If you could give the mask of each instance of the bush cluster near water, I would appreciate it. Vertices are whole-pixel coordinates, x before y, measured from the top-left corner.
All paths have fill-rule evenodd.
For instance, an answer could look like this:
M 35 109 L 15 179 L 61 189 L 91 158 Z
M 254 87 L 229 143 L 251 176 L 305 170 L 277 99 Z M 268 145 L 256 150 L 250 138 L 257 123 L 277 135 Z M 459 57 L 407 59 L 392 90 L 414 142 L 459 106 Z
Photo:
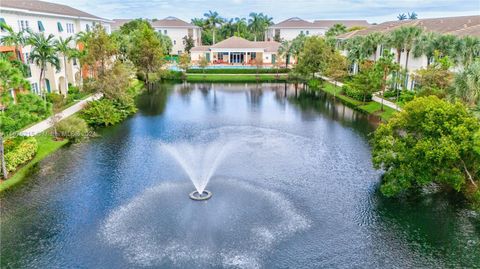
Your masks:
M 229 68 L 207 69 L 195 68 L 191 68 L 187 70 L 187 73 L 195 73 L 216 74 L 254 74 L 258 73 L 265 74 L 288 73 L 290 70 L 286 68 L 272 69 L 274 68 L 246 68 L 242 69 L 238 68 Z
M 364 101 L 364 93 L 354 87 L 353 87 L 349 85 L 344 85 L 342 88 L 342 93 L 346 95 L 347 96 L 359 101 Z M 372 100 L 372 93 L 367 93 L 365 96 L 365 102 L 368 102 Z
M 17 138 L 6 140 L 5 143 L 5 160 L 7 171 L 11 172 L 17 169 L 17 167 L 25 163 L 33 158 L 37 152 L 38 148 L 37 140 L 33 137 L 23 138 L 25 137 L 15 137 Z

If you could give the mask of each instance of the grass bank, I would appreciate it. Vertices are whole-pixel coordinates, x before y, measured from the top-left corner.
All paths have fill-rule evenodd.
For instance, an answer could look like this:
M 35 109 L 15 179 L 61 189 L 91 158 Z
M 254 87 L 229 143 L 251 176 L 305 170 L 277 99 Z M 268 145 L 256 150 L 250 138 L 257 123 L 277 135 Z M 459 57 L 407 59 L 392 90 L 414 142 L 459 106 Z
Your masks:
M 281 74 L 278 76 L 275 74 L 215 74 L 192 74 L 188 73 L 186 80 L 189 82 L 283 82 L 287 80 L 287 76 Z
M 332 95 L 334 95 L 343 102 L 349 106 L 355 109 L 362 111 L 366 113 L 375 115 L 379 116 L 382 120 L 386 121 L 390 119 L 396 111 L 393 109 L 384 105 L 383 112 L 381 109 L 381 104 L 374 101 L 367 102 L 364 104 L 362 102 L 342 94 L 341 87 L 335 85 L 325 81 L 324 86 L 320 89 Z
M 204 74 L 202 73 L 209 74 L 254 74 L 258 73 L 263 74 L 272 74 L 283 73 L 283 74 L 287 73 L 291 70 L 287 68 L 280 68 L 276 69 L 272 68 L 230 68 L 226 67 L 224 68 L 215 68 L 211 69 L 191 68 L 187 70 L 187 73 L 192 74 Z
M 68 143 L 68 138 L 61 141 L 54 141 L 52 136 L 42 135 L 34 137 L 37 141 L 38 145 L 38 149 L 36 154 L 34 158 L 26 164 L 17 170 L 11 177 L 4 181 L 0 185 L 0 192 L 20 183 L 27 177 L 35 166 L 49 155 L 56 151 Z

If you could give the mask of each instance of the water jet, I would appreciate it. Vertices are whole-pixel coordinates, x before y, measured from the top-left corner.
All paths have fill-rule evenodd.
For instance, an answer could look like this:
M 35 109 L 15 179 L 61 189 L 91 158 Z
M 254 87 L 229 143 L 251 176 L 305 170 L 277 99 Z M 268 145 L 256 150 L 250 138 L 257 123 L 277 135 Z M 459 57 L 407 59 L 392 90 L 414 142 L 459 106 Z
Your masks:
M 197 201 L 204 201 L 209 199 L 212 197 L 213 193 L 207 190 L 203 190 L 203 191 L 201 194 L 199 191 L 195 190 L 189 194 L 190 199 Z

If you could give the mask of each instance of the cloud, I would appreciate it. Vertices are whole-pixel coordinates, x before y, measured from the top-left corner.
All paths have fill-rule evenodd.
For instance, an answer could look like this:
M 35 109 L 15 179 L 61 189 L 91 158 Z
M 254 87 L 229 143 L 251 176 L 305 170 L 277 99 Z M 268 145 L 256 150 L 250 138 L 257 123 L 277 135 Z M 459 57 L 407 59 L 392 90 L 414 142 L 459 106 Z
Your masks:
M 222 0 L 153 0 L 147 1 L 138 0 L 46 0 L 53 2 L 65 4 L 102 17 L 111 18 L 135 18 L 139 17 L 156 18 L 161 18 L 169 16 L 175 16 L 188 21 L 195 17 L 202 17 L 205 12 L 211 9 L 219 12 L 222 17 L 246 17 L 251 12 L 263 12 L 273 17 L 275 22 L 291 17 L 296 16 L 311 20 L 316 19 L 367 19 L 372 22 L 381 22 L 387 20 L 395 20 L 398 13 L 416 12 L 420 18 L 463 15 L 470 14 L 480 14 L 480 1 L 476 0 L 455 1 L 447 0 L 328 0 L 321 1 L 311 0 L 232 0 L 228 1 Z

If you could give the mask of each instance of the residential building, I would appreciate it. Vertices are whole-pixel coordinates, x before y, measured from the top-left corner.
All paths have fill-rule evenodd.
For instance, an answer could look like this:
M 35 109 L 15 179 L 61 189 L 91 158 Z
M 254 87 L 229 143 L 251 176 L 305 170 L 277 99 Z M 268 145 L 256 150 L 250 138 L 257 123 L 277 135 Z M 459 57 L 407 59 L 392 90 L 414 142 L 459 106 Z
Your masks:
M 52 34 L 57 38 L 66 38 L 77 34 L 82 31 L 90 31 L 95 24 L 102 24 L 105 28 L 107 32 L 110 32 L 110 21 L 65 5 L 58 4 L 34 0 L 0 0 L 0 20 L 8 25 L 16 32 L 29 29 L 34 32 L 40 32 L 46 35 Z M 44 88 L 48 92 L 57 92 L 66 93 L 67 84 L 78 85 L 80 81 L 80 66 L 77 60 L 68 60 L 66 67 L 61 60 L 61 69 L 57 70 L 51 66 L 47 66 L 45 83 Z M 31 50 L 31 46 L 22 47 L 19 52 L 13 47 L 0 44 L 0 53 L 11 52 L 29 66 L 30 70 L 28 80 L 30 81 L 32 92 L 40 93 L 40 68 L 30 61 L 29 57 Z M 0 38 L 8 34 L 3 28 L 0 32 Z
M 317 35 L 323 37 L 330 27 L 336 24 L 342 24 L 349 28 L 356 26 L 363 27 L 368 27 L 371 25 L 365 20 L 316 20 L 313 22 L 307 21 L 297 17 L 293 17 L 271 26 L 267 29 L 266 36 L 267 40 L 291 40 L 297 37 L 298 35 L 303 34 L 307 36 Z
M 480 37 L 480 16 L 469 16 L 449 17 L 411 20 L 395 21 L 390 21 L 374 25 L 366 29 L 346 33 L 338 36 L 338 40 L 344 40 L 358 36 L 365 36 L 371 33 L 377 32 L 387 34 L 403 26 L 414 26 L 419 27 L 425 32 L 434 32 L 440 34 L 451 35 L 459 37 L 468 36 L 473 36 Z M 412 75 L 415 71 L 428 66 L 428 60 L 426 56 L 415 57 L 413 53 L 409 53 L 408 66 L 404 65 L 407 63 L 406 52 L 402 51 L 400 55 L 400 65 L 404 68 L 406 67 L 409 72 L 405 80 L 406 88 L 413 89 L 415 83 Z M 375 53 L 368 59 L 372 60 L 380 58 L 385 48 L 383 45 L 379 45 Z M 395 55 L 395 59 L 398 59 L 397 51 L 393 47 L 388 49 Z M 353 66 L 353 70 L 358 69 Z M 347 52 L 342 52 L 346 55 Z
M 260 61 L 264 65 L 270 65 L 274 64 L 280 60 L 278 56 L 278 49 L 281 43 L 273 41 L 251 41 L 238 37 L 234 36 L 210 46 L 198 46 L 192 49 L 191 54 L 191 61 L 197 64 L 203 56 L 209 63 L 214 64 L 243 65 L 254 65 Z
M 173 45 L 172 49 L 171 54 L 176 55 L 180 55 L 185 51 L 184 37 L 191 37 L 194 41 L 194 46 L 201 46 L 201 28 L 192 24 L 186 22 L 175 17 L 170 16 L 160 20 L 156 20 L 151 22 L 151 23 L 155 30 L 167 36 L 171 39 Z

